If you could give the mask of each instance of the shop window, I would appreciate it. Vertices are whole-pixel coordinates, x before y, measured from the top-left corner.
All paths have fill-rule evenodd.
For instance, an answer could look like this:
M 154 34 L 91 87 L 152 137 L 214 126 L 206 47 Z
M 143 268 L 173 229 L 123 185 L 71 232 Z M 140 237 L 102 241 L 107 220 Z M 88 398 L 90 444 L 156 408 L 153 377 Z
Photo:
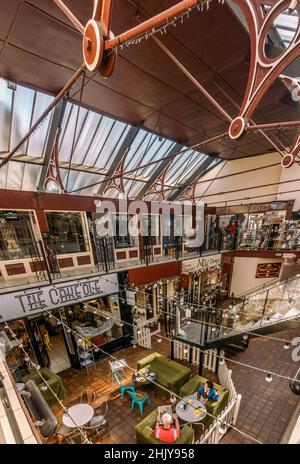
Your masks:
M 53 248 L 57 254 L 64 254 L 85 252 L 89 251 L 89 243 L 87 237 L 84 213 L 54 212 L 46 212 L 46 216 L 49 229 L 49 239 Z
M 115 222 L 115 248 L 119 249 L 122 248 L 129 248 L 138 246 L 138 239 L 136 219 L 136 214 L 124 214 L 120 213 L 122 214 L 117 214 L 112 218 Z
M 8 260 L 28 258 L 36 256 L 37 252 L 37 246 L 35 237 L 37 233 L 36 231 L 37 227 L 34 214 L 33 212 L 13 211 L 0 211 L 0 260 Z
M 118 297 L 117 295 L 112 295 L 87 302 L 83 304 L 74 305 L 68 309 L 68 317 L 73 330 L 86 339 L 90 340 L 93 345 L 100 346 L 113 341 L 123 336 L 123 332 Z
M 141 235 L 144 237 L 149 237 L 151 240 L 151 244 L 156 246 L 161 244 L 161 235 L 160 216 L 155 214 L 143 214 L 142 216 L 141 227 Z
M 134 307 L 133 316 L 134 320 L 138 322 L 144 322 L 155 317 L 157 312 L 156 309 L 158 306 L 158 294 L 157 287 L 154 283 L 153 285 L 151 285 L 139 288 L 136 293 L 136 306 Z
M 26 358 L 24 351 L 18 346 L 17 340 L 24 345 L 23 347 L 29 357 L 33 362 L 37 363 L 37 359 L 31 343 L 30 338 L 24 323 L 22 319 L 15 322 L 9 323 L 9 327 L 16 336 L 16 339 L 13 338 L 10 330 L 0 326 L 0 338 L 5 349 L 4 356 L 5 354 L 5 360 L 16 382 L 21 382 L 23 377 L 29 374 L 30 370 L 32 370 L 32 365 Z

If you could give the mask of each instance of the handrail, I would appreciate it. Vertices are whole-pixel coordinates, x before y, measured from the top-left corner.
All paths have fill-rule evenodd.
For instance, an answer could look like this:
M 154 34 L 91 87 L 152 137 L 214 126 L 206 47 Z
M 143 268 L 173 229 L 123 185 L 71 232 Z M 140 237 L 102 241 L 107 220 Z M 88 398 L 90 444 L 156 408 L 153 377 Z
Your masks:
M 24 403 L 20 393 L 16 386 L 15 379 L 14 379 L 6 362 L 3 359 L 3 365 L 5 369 L 5 371 L 9 379 L 15 393 L 17 397 L 21 408 L 27 420 L 29 426 L 32 432 L 32 433 L 38 444 L 43 444 L 41 437 L 38 432 L 34 425 L 33 421 Z
M 238 298 L 244 297 L 248 295 L 253 296 L 261 292 L 259 291 L 269 290 L 276 287 L 276 285 L 280 282 L 284 283 L 283 284 L 287 281 L 295 280 L 294 279 L 298 276 L 296 275 L 295 270 L 290 273 L 285 275 L 283 280 L 282 281 L 282 276 L 277 278 L 273 279 L 267 283 L 260 285 L 249 290 L 234 296 Z M 258 291 L 254 294 L 253 291 Z M 299 267 L 299 272 L 300 270 L 300 265 L 298 265 Z

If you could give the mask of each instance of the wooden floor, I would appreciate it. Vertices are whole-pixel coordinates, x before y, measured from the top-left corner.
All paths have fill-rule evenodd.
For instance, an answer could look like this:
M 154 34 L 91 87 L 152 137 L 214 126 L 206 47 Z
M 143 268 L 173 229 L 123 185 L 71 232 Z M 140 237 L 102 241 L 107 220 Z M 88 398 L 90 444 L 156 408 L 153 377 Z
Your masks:
M 238 366 L 233 363 L 228 363 L 233 372 L 233 379 L 238 393 L 242 393 L 242 402 L 237 424 L 238 428 L 264 443 L 279 443 L 287 427 L 293 411 L 299 402 L 299 398 L 290 391 L 287 381 L 274 378 L 271 384 L 266 382 L 264 374 L 242 366 Z M 97 362 L 96 370 L 89 374 L 73 369 L 69 369 L 60 374 L 67 390 L 67 397 L 64 403 L 67 407 L 79 402 L 81 392 L 86 388 L 91 389 L 104 400 L 108 402 L 109 407 L 107 419 L 111 436 L 98 439 L 96 443 L 117 444 L 130 444 L 136 443 L 134 428 L 136 424 L 140 422 L 141 416 L 137 409 L 130 413 L 130 401 L 128 396 L 121 399 L 117 385 L 111 381 L 107 357 Z M 229 355 L 232 359 L 264 368 L 268 371 L 279 372 L 288 376 L 294 376 L 298 364 L 291 360 L 291 350 L 284 350 L 281 342 L 263 338 L 251 339 L 248 349 L 244 352 Z M 125 358 L 132 370 L 126 369 L 128 382 L 130 380 L 138 360 L 149 354 L 149 350 L 130 347 L 113 354 L 118 359 Z M 243 436 L 236 431 L 230 430 L 223 438 L 222 443 L 254 443 L 254 441 Z M 166 404 L 166 400 L 148 390 L 151 401 L 151 406 L 145 405 L 143 418 L 160 404 Z M 167 340 L 160 343 L 154 341 L 152 350 L 170 356 L 170 348 Z M 300 335 L 300 330 L 287 331 L 276 334 L 276 337 L 290 339 Z M 60 408 L 56 405 L 53 410 L 60 421 L 63 413 Z M 206 371 L 205 376 L 215 381 L 214 375 Z M 196 430 L 199 437 L 200 430 Z M 196 374 L 197 369 L 193 368 Z

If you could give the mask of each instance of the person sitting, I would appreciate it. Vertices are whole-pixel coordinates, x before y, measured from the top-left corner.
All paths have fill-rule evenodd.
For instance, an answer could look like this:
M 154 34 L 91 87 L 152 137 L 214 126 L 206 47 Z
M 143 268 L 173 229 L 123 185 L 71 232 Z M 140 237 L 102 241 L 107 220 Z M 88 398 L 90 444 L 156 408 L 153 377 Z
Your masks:
M 219 395 L 213 385 L 213 382 L 209 380 L 207 381 L 199 387 L 198 391 L 200 394 L 200 396 L 205 403 L 209 400 L 216 401 L 220 400 L 219 399 Z
M 176 414 L 171 415 L 170 413 L 164 413 L 160 419 L 160 414 L 158 414 L 156 425 L 154 432 L 154 437 L 164 442 L 170 443 L 174 442 L 179 438 L 180 432 L 180 428 L 178 420 Z M 172 415 L 174 420 L 174 423 L 172 423 Z M 162 421 L 162 425 L 160 424 Z

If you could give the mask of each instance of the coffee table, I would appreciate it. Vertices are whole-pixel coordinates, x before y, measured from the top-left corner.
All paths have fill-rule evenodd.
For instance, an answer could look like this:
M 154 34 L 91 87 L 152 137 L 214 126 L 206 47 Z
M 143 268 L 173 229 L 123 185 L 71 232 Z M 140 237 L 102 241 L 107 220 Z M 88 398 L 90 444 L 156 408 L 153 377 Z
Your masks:
M 200 423 L 204 419 L 207 414 L 206 408 L 203 402 L 197 399 L 196 400 L 193 396 L 183 397 L 183 400 L 179 401 L 176 406 L 176 413 L 178 417 L 187 423 L 191 424 L 195 424 Z M 184 405 L 186 405 L 186 409 L 183 409 Z M 189 404 L 186 403 L 188 400 Z M 200 410 L 200 412 L 197 411 Z
M 87 404 L 83 403 L 79 404 L 73 406 L 68 409 L 68 413 L 69 414 L 65 413 L 62 418 L 63 425 L 69 428 L 73 428 L 82 427 L 90 422 L 90 421 L 94 415 L 94 411 L 93 407 Z
M 157 376 L 156 375 L 153 371 L 149 370 L 148 369 L 147 374 L 141 374 L 139 371 L 135 373 L 132 375 L 132 379 L 133 383 L 137 386 L 143 386 L 152 384 L 156 379 Z

